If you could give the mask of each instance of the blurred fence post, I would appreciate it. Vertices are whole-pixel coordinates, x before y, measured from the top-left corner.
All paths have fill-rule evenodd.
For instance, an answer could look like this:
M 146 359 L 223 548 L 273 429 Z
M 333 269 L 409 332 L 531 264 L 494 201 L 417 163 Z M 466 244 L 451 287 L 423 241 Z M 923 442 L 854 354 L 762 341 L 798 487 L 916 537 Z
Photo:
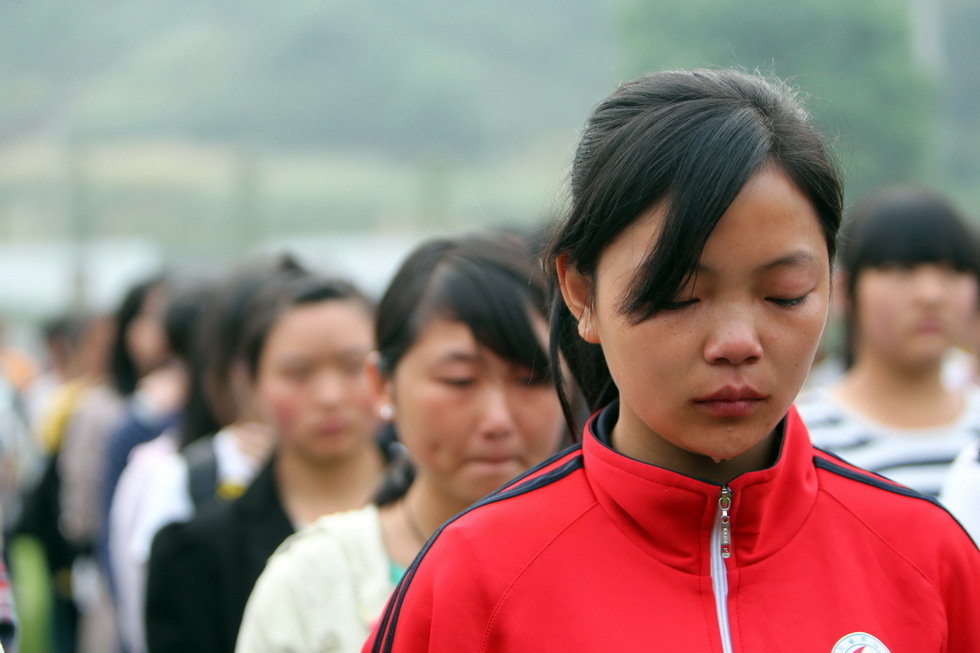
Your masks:
M 92 238 L 92 232 L 90 216 L 84 201 L 85 180 L 84 153 L 78 142 L 74 139 L 69 137 L 64 147 L 62 191 L 63 210 L 68 225 L 67 229 L 70 283 L 69 302 L 72 311 L 82 311 L 88 306 L 88 285 L 85 250 L 87 242 Z
M 239 256 L 255 247 L 264 235 L 259 204 L 261 200 L 260 178 L 258 157 L 254 148 L 243 145 L 236 150 L 233 165 L 233 195 L 231 203 L 231 231 L 232 236 L 230 244 L 233 256 Z
M 421 161 L 418 197 L 418 215 L 415 223 L 423 229 L 444 229 L 449 225 L 451 214 L 450 206 L 451 200 L 451 162 L 448 155 L 436 152 L 428 155 Z

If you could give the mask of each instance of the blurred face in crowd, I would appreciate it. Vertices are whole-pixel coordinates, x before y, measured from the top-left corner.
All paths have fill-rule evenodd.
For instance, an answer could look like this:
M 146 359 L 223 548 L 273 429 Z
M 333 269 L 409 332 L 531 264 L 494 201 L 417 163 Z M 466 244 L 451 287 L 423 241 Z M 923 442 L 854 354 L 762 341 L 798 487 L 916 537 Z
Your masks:
M 365 371 L 365 359 L 373 347 L 371 316 L 360 302 L 349 300 L 331 300 L 292 307 L 280 316 L 267 335 L 259 360 L 257 375 L 253 382 L 253 392 L 258 412 L 276 433 L 280 449 L 289 449 L 310 460 L 325 463 L 342 459 L 371 443 L 377 425 L 372 394 Z
M 158 285 L 148 292 L 143 301 L 139 312 L 127 326 L 125 337 L 127 349 L 139 374 L 142 375 L 163 363 L 168 355 L 168 347 L 163 322 L 168 300 L 167 291 Z
M 416 483 L 428 485 L 450 500 L 467 506 L 557 450 L 562 429 L 563 417 L 554 387 L 549 381 L 533 381 L 530 369 L 501 357 L 480 343 L 466 324 L 434 316 L 422 330 L 418 339 L 400 360 L 391 378 L 378 380 L 381 399 L 392 404 L 398 433 L 417 469 Z M 547 328 L 542 318 L 534 316 L 533 324 L 543 341 Z
M 971 273 L 957 270 L 948 264 L 936 263 L 924 263 L 913 265 L 894 265 L 860 270 L 855 283 L 856 323 L 855 358 L 859 363 L 865 355 L 888 361 L 902 367 L 915 368 L 938 365 L 948 347 L 967 340 L 977 309 L 977 280 Z

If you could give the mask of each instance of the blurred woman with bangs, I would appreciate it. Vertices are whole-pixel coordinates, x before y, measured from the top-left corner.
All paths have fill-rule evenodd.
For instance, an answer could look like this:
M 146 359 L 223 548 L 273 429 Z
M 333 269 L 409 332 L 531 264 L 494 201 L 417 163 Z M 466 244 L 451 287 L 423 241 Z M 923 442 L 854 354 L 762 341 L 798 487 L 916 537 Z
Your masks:
M 955 388 L 944 380 L 944 363 L 955 346 L 966 342 L 977 311 L 979 264 L 976 240 L 963 219 L 946 199 L 923 188 L 908 186 L 880 190 L 859 203 L 842 236 L 840 262 L 844 308 L 846 374 L 833 384 L 804 393 L 797 404 L 815 445 L 830 450 L 857 465 L 886 476 L 930 496 L 938 495 L 949 466 L 958 452 L 975 438 L 980 425 L 980 394 L 972 384 Z
M 273 453 L 237 500 L 211 503 L 200 509 L 189 522 L 166 525 L 153 539 L 147 570 L 145 614 L 148 651 L 218 652 L 233 650 L 247 597 L 270 555 L 289 535 L 325 514 L 362 507 L 374 495 L 387 463 L 386 454 L 376 442 L 377 422 L 364 360 L 372 350 L 373 303 L 347 280 L 303 275 L 270 283 L 251 299 L 232 365 L 257 419 L 269 429 L 275 441 Z
M 236 648 L 238 652 L 357 651 L 406 568 L 442 523 L 556 451 L 562 435 L 562 413 L 549 365 L 547 350 L 547 285 L 526 244 L 515 238 L 467 237 L 426 241 L 401 266 L 380 302 L 376 324 L 377 351 L 367 365 L 380 416 L 391 424 L 408 457 L 393 465 L 374 502 L 363 509 L 327 516 L 286 541 L 272 557 L 250 596 Z

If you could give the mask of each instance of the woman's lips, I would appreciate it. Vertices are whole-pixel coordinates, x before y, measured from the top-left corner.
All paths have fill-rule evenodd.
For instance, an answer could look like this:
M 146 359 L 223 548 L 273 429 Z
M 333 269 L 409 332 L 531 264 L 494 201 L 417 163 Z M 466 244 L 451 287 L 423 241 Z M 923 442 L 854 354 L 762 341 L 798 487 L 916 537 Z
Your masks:
M 727 386 L 719 390 L 694 400 L 695 404 L 710 415 L 719 418 L 740 418 L 749 416 L 766 400 L 767 396 L 748 386 Z
M 714 417 L 723 418 L 740 418 L 749 416 L 765 399 L 733 399 L 731 400 L 697 400 L 695 402 L 700 408 Z
M 944 330 L 942 322 L 937 320 L 922 320 L 917 326 L 916 330 L 918 333 L 929 334 L 942 334 Z
M 346 431 L 348 426 L 343 422 L 326 422 L 318 425 L 317 431 L 324 435 L 334 435 Z

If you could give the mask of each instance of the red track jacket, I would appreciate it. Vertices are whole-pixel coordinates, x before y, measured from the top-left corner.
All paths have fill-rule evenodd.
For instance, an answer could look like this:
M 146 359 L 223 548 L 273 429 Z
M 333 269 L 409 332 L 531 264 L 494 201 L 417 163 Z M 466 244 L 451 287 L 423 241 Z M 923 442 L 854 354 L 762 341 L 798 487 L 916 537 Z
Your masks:
M 570 449 L 490 496 L 444 526 L 424 548 L 395 593 L 364 652 L 560 652 L 661 651 L 665 652 L 980 653 L 980 554 L 971 539 L 940 506 L 914 492 L 815 449 L 794 408 L 786 418 L 779 459 L 772 468 L 742 475 L 723 487 L 625 457 L 609 447 L 609 435 L 618 410 L 615 405 L 592 417 L 581 446 Z

